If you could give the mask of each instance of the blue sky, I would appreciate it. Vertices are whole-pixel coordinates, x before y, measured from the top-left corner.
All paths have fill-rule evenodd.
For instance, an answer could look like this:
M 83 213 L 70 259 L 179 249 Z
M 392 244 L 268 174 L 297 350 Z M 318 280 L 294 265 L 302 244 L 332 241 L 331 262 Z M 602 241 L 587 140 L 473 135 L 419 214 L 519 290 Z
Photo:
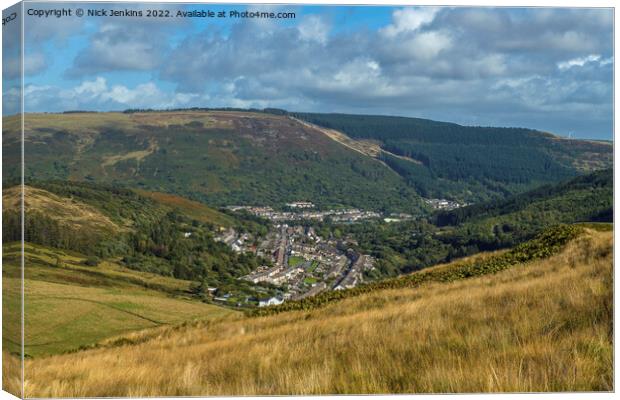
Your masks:
M 120 17 L 96 18 L 26 18 L 25 65 L 26 112 L 83 109 L 103 111 L 133 108 L 220 107 L 276 107 L 297 111 L 342 112 L 413 116 L 472 125 L 522 126 L 574 137 L 612 139 L 613 10 L 609 9 L 557 9 L 312 6 L 250 6 L 115 4 L 114 9 L 144 10 L 152 8 L 175 10 L 260 10 L 296 13 L 296 19 L 280 20 L 177 18 L 159 19 Z M 73 3 L 64 6 L 72 8 L 111 8 L 105 4 Z M 12 113 L 10 85 L 6 85 L 4 113 Z M 50 4 L 27 3 L 27 8 L 50 9 Z

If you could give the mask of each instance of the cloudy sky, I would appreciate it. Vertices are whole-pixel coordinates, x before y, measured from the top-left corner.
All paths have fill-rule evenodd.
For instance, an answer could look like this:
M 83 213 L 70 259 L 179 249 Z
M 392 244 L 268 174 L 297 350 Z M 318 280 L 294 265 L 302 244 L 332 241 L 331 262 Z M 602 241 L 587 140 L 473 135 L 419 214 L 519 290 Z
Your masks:
M 176 5 L 159 6 L 171 10 L 264 10 L 296 13 L 296 18 L 284 20 L 177 18 L 159 19 L 114 17 L 102 18 L 48 18 L 26 17 L 25 64 L 26 111 L 100 110 L 122 110 L 128 108 L 217 107 L 276 107 L 297 111 L 342 112 L 413 116 L 472 125 L 516 126 L 529 127 L 575 137 L 612 139 L 613 10 L 607 9 L 372 7 L 335 6 L 225 7 L 210 5 Z M 156 5 L 115 4 L 117 9 L 145 10 Z M 18 77 L 20 70 L 6 61 L 5 78 Z M 109 8 L 102 5 L 73 3 L 70 8 Z M 14 113 L 11 103 L 5 100 L 3 112 Z M 15 95 L 8 84 L 4 99 Z M 46 8 L 29 3 L 28 8 Z

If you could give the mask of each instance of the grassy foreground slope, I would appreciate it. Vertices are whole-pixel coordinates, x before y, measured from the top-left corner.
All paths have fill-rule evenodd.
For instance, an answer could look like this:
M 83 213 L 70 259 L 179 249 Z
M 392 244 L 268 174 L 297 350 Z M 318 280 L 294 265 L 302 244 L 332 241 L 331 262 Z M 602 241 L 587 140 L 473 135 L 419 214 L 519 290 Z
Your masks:
M 470 392 L 597 390 L 612 390 L 612 233 L 588 230 L 554 255 L 493 274 L 446 283 L 432 282 L 413 288 L 377 290 L 308 311 L 298 311 L 263 317 L 210 323 L 129 336 L 123 346 L 115 345 L 81 352 L 26 361 L 26 396 L 120 396 L 369 393 Z
M 234 316 L 236 312 L 190 299 L 188 292 L 191 282 L 127 269 L 107 260 L 94 267 L 84 265 L 85 255 L 26 243 L 25 316 L 25 355 L 35 357 L 74 350 L 97 343 L 102 340 L 137 330 L 184 322 L 198 319 L 202 320 Z M 3 313 L 19 308 L 20 288 L 19 243 L 3 245 Z M 19 351 L 20 327 L 17 320 L 7 319 L 3 321 L 3 344 L 5 349 L 14 352 Z

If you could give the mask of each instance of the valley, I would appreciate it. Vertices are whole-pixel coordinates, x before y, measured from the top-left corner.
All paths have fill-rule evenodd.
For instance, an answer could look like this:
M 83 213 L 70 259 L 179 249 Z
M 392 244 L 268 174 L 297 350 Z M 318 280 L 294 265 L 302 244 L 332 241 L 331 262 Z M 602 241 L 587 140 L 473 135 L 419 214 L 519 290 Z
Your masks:
M 26 186 L 18 185 L 19 127 L 14 118 L 5 116 L 3 195 L 3 311 L 10 316 L 20 315 L 20 283 L 21 195 L 24 199 L 25 356 L 29 371 L 27 390 L 33 396 L 167 395 L 411 393 L 449 391 L 605 390 L 609 389 L 610 253 L 613 212 L 612 147 L 608 143 L 564 140 L 550 134 L 529 129 L 469 127 L 412 118 L 294 113 L 277 110 L 192 109 L 161 111 L 137 110 L 106 113 L 27 114 L 25 118 Z M 21 331 L 19 318 L 3 320 L 4 365 L 14 365 Z M 96 363 L 109 372 L 104 376 L 89 372 Z M 566 362 L 573 366 L 573 376 L 558 372 Z M 482 379 L 490 365 L 497 379 Z M 294 365 L 284 359 L 292 353 L 300 362 Z M 506 316 L 506 306 L 520 311 Z M 69 370 L 71 385 L 61 378 Z

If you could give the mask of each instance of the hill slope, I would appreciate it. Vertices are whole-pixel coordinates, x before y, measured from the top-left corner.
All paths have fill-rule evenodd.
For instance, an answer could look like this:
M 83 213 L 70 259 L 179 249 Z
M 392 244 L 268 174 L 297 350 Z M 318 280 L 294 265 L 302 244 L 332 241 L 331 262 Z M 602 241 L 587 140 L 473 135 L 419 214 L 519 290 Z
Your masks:
M 574 391 L 613 390 L 612 359 L 612 233 L 590 231 L 569 244 L 562 252 L 547 259 L 520 265 L 497 274 L 449 283 L 430 283 L 421 287 L 374 291 L 308 312 L 298 311 L 266 317 L 216 323 L 129 337 L 125 346 L 112 345 L 100 349 L 27 361 L 28 396 L 223 395 L 483 392 L 524 391 Z
M 28 114 L 25 118 L 26 180 L 84 180 L 125 184 L 131 187 L 180 195 L 214 206 L 239 204 L 282 205 L 287 202 L 306 200 L 321 206 L 345 205 L 371 209 L 390 208 L 414 211 L 420 209 L 422 203 L 415 191 L 408 187 L 400 176 L 377 160 L 359 153 L 333 141 L 320 132 L 285 117 L 261 113 L 210 111 L 180 111 L 174 112 L 124 113 Z M 16 159 L 11 159 L 11 154 L 19 154 L 19 131 L 7 116 L 3 146 L 8 157 L 5 163 L 5 181 L 18 174 Z
M 256 239 L 265 228 L 253 221 L 223 214 L 200 204 L 173 196 L 151 193 L 139 194 L 132 190 L 119 187 L 85 182 L 37 181 L 26 187 L 25 241 L 31 243 L 50 247 L 60 250 L 76 251 L 95 259 L 112 259 L 134 270 L 199 282 L 213 287 L 231 286 L 230 290 L 253 294 L 256 285 L 235 279 L 266 263 L 262 259 L 251 255 L 234 252 L 230 247 L 216 239 L 222 227 L 233 227 L 239 232 L 253 232 Z M 18 206 L 20 191 L 18 187 L 4 189 L 3 232 L 3 242 L 21 241 L 20 213 Z
M 337 230 L 344 236 L 350 235 L 356 239 L 360 251 L 378 258 L 376 268 L 372 273 L 377 276 L 392 276 L 421 269 L 439 263 L 474 254 L 480 251 L 490 251 L 511 247 L 530 239 L 546 229 L 558 224 L 569 224 L 581 222 L 613 222 L 613 179 L 611 169 L 585 175 L 554 185 L 548 185 L 499 201 L 482 203 L 445 212 L 438 212 L 427 221 L 422 219 L 397 223 L 319 226 L 316 230 L 325 236 Z
M 510 128 L 469 127 L 423 119 L 340 114 L 274 113 L 266 112 L 178 110 L 165 112 L 91 113 L 57 114 L 26 114 L 25 121 L 26 175 L 27 180 L 63 179 L 121 183 L 136 188 L 179 195 L 214 206 L 245 204 L 280 206 L 287 202 L 307 200 L 326 208 L 341 205 L 370 209 L 414 212 L 424 208 L 419 196 L 478 202 L 505 197 L 543 184 L 555 182 L 612 165 L 612 146 L 608 143 L 564 139 L 534 130 Z M 5 181 L 16 177 L 19 151 L 19 126 L 8 116 L 5 120 Z
M 82 254 L 39 246 L 26 244 L 25 249 L 26 270 L 24 283 L 25 309 L 25 354 L 30 358 L 76 350 L 84 346 L 92 345 L 104 339 L 142 329 L 166 325 L 172 325 L 198 319 L 202 320 L 232 317 L 237 312 L 198 301 L 189 294 L 191 282 L 130 270 L 110 261 L 102 262 L 97 267 L 85 265 L 87 257 Z M 20 308 L 20 244 L 4 244 L 3 251 L 3 311 L 6 315 Z M 3 318 L 3 344 L 5 351 L 19 352 L 20 327 L 17 319 Z
M 613 222 L 613 171 L 608 169 L 575 178 L 557 185 L 548 185 L 514 196 L 503 201 L 485 203 L 437 214 L 438 225 L 450 224 L 455 226 L 446 230 L 454 230 L 454 240 L 448 242 L 454 247 L 475 245 L 481 250 L 514 245 L 533 236 L 550 226 L 562 223 L 591 222 Z
M 606 169 L 575 178 L 571 180 L 555 185 L 546 185 L 501 201 L 478 204 L 446 212 L 439 212 L 436 217 L 438 225 L 457 225 L 465 222 L 481 220 L 496 217 L 506 220 L 523 218 L 524 214 L 534 215 L 543 213 L 546 215 L 537 215 L 538 219 L 546 219 L 545 223 L 556 222 L 601 221 L 612 222 L 613 218 L 613 169 Z M 550 213 L 556 214 L 556 218 L 551 221 Z M 568 218 L 573 220 L 562 220 Z
M 544 183 L 556 182 L 578 174 L 611 166 L 613 162 L 613 146 L 608 143 L 580 140 L 567 140 L 551 134 L 530 129 L 462 126 L 457 124 L 414 118 L 363 115 L 290 113 L 294 117 L 344 134 L 364 148 L 374 148 L 373 153 L 402 176 L 412 186 L 425 197 L 446 197 L 477 202 L 513 194 Z

